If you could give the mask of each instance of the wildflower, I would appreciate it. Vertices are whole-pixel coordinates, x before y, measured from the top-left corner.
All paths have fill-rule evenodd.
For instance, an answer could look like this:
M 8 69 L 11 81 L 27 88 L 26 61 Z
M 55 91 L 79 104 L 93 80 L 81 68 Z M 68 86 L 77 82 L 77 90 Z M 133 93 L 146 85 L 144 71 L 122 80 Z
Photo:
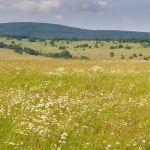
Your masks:
M 146 139 L 145 141 L 143 138 L 142 143 L 146 143 Z
M 91 71 L 96 72 L 103 72 L 105 70 L 101 67 L 99 66 L 95 66 L 91 68 Z
M 63 72 L 65 69 L 66 68 L 60 67 L 56 70 L 59 72 Z
M 106 146 L 109 148 L 113 147 L 109 144 Z
M 56 150 L 61 150 L 60 146 L 59 148 L 58 146 Z
M 116 145 L 120 145 L 120 143 L 118 142 L 116 142 Z

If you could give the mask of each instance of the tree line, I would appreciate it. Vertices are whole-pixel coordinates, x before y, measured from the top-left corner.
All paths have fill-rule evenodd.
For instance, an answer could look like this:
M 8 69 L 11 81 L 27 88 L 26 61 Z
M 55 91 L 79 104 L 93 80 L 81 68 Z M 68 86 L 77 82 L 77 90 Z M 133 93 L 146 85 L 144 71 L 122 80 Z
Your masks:
M 6 35 L 2 36 L 1 34 L 1 37 L 6 37 L 10 39 L 14 38 L 15 39 L 20 40 L 25 39 L 29 39 L 29 41 L 33 42 L 37 40 L 40 41 L 52 40 L 53 41 L 61 41 L 63 40 L 72 42 L 73 41 L 82 41 L 86 40 L 93 41 L 93 40 L 98 41 L 108 41 L 106 42 L 113 41 L 117 41 L 123 43 L 141 43 L 146 42 L 150 43 L 150 37 L 145 37 L 133 38 L 135 37 L 131 38 L 106 38 L 96 39 L 98 38 L 89 39 L 85 38 L 87 39 L 82 38 L 84 39 L 78 38 L 40 38 L 32 37 L 28 35 L 18 35 L 14 36 Z
M 21 54 L 26 53 L 26 54 L 38 56 L 38 55 L 43 56 L 55 58 L 63 58 L 67 59 L 72 58 L 74 57 L 68 52 L 70 51 L 66 51 L 66 50 L 59 53 L 56 53 L 42 54 L 40 51 L 32 49 L 27 47 L 23 47 L 19 45 L 13 44 L 8 45 L 2 42 L 0 42 L 0 48 L 5 48 L 10 49 L 19 54 Z

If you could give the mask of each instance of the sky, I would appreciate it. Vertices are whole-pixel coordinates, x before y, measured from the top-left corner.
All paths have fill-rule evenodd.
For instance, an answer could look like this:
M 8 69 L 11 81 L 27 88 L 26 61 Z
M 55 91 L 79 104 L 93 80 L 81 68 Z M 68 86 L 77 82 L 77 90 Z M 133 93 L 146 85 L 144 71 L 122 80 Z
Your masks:
M 0 0 L 0 23 L 9 22 L 35 22 L 52 23 L 65 25 L 75 27 L 97 30 L 118 30 L 139 31 L 143 31 L 150 32 L 150 0 Z

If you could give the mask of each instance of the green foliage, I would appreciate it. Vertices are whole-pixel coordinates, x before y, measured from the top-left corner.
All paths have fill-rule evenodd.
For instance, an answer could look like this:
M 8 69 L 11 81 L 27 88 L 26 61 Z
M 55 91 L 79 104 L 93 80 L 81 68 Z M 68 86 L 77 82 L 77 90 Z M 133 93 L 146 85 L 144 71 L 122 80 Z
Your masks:
M 29 40 L 28 38 L 29 42 L 36 42 L 36 38 L 29 38 Z
M 138 57 L 137 54 L 133 54 L 133 57 Z
M 120 44 L 118 47 L 120 50 L 120 48 L 124 48 L 124 46 Z
M 121 45 L 116 46 L 118 45 L 114 46 L 110 46 L 110 49 L 120 49 L 124 48 L 124 46 L 120 44 Z
M 121 59 L 125 59 L 125 56 L 123 55 L 121 55 Z
M 128 44 L 125 48 L 129 50 L 131 49 L 131 48 Z
M 98 45 L 96 43 L 95 48 L 98 48 Z
M 25 47 L 24 49 L 22 46 L 18 45 L 9 45 L 5 44 L 2 42 L 0 42 L 0 48 L 6 48 L 11 49 L 15 52 L 21 54 L 24 52 L 27 54 L 34 55 L 40 55 L 42 54 L 38 51 L 30 48 Z
M 24 50 L 24 52 L 27 54 L 34 55 L 38 56 L 36 55 L 40 55 L 40 52 L 36 50 L 34 50 L 30 48 L 25 47 Z
M 114 57 L 115 55 L 115 53 L 114 52 L 110 52 L 110 57 Z
M 55 42 L 56 41 L 52 40 L 51 39 L 50 44 L 52 47 L 55 47 Z
M 54 53 L 46 54 L 47 57 L 58 58 L 65 58 L 66 59 L 73 58 L 73 56 L 68 52 L 70 51 L 65 51 L 67 50 L 63 51 L 60 53 Z
M 149 60 L 149 58 L 147 57 L 142 58 L 145 60 Z
M 12 47 L 10 48 L 14 50 L 14 52 L 16 52 L 20 54 L 22 54 L 24 50 L 23 50 L 22 46 L 17 45 L 13 45 L 9 47 Z
M 89 48 L 89 45 L 87 44 L 83 44 L 78 46 L 81 48 Z
M 86 56 L 81 56 L 81 59 L 84 60 L 90 60 L 90 58 Z
M 110 46 L 110 49 L 116 49 L 118 47 L 116 46 Z
M 5 44 L 2 42 L 0 42 L 0 48 L 5 48 Z
M 59 50 L 66 50 L 66 46 L 59 46 Z

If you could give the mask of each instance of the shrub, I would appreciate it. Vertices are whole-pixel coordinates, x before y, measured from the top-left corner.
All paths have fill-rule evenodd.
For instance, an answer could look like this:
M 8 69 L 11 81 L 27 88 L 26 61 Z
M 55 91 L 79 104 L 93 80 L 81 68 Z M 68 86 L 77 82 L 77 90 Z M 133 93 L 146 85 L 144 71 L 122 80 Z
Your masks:
M 59 50 L 65 50 L 67 48 L 64 46 L 59 46 Z
M 114 57 L 115 56 L 114 52 L 111 52 L 110 55 L 110 57 Z
M 121 59 L 125 59 L 124 55 L 121 55 Z
M 95 48 L 98 48 L 98 45 L 96 43 Z
M 36 42 L 36 38 L 29 38 L 29 40 L 27 41 L 32 42 Z
M 86 56 L 81 56 L 81 59 L 84 60 L 89 60 L 90 58 Z
M 110 49 L 116 49 L 118 47 L 114 46 L 110 46 Z
M 119 48 L 124 48 L 124 46 L 120 44 L 118 47 Z
M 64 51 L 60 53 L 52 53 L 46 54 L 47 57 L 58 58 L 65 58 L 66 59 L 73 58 L 72 55 L 68 52 L 70 51 Z
M 15 44 L 15 42 L 13 41 L 11 41 L 11 44 Z
M 53 39 L 52 41 L 51 39 L 50 44 L 52 47 L 55 47 L 55 43 Z
M 130 49 L 132 48 L 128 45 L 124 48 L 129 49 Z
M 6 45 L 2 42 L 0 42 L 0 48 L 4 48 L 5 46 Z
M 133 57 L 137 57 L 137 54 L 133 54 Z
M 142 58 L 145 60 L 149 60 L 149 58 L 147 57 Z
M 40 55 L 40 52 L 36 50 L 34 50 L 30 48 L 25 47 L 24 50 L 25 53 L 32 55 Z

